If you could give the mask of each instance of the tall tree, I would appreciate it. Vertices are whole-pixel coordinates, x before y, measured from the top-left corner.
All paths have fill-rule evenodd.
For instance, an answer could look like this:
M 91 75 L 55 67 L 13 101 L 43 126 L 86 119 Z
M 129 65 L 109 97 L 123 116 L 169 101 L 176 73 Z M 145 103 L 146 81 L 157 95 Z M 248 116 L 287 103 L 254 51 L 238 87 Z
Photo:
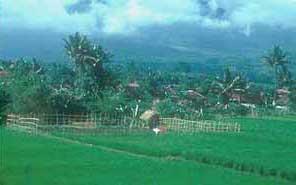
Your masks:
M 75 70 L 78 75 L 78 79 L 76 84 L 82 91 L 84 96 L 91 94 L 96 95 L 107 84 L 108 74 L 104 68 L 103 64 L 109 62 L 110 54 L 104 51 L 100 45 L 92 43 L 86 36 L 77 33 L 74 35 L 69 35 L 68 39 L 64 39 L 65 44 L 65 48 L 69 57 L 75 66 Z
M 286 66 L 289 62 L 287 53 L 279 46 L 277 45 L 273 47 L 266 56 L 263 56 L 263 62 L 269 65 L 274 71 L 275 88 L 276 88 L 280 87 L 281 75 L 280 77 L 281 71 L 283 76 L 282 77 L 287 75 L 287 71 L 288 73 Z
M 227 107 L 228 109 L 229 102 L 233 93 L 234 90 L 238 90 L 244 92 L 249 88 L 249 85 L 246 79 L 244 79 L 242 74 L 238 73 L 239 74 L 232 74 L 232 73 L 229 68 L 227 68 L 224 70 L 224 74 L 223 79 L 218 78 L 214 81 L 213 85 L 213 89 L 218 92 L 218 97 L 222 102 L 226 109 Z

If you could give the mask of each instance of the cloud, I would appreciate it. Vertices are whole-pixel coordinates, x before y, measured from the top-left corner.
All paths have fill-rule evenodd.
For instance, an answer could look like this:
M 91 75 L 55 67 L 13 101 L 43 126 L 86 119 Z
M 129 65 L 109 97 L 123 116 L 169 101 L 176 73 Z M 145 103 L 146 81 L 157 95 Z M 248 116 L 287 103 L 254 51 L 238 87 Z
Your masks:
M 61 32 L 70 32 L 79 31 L 87 33 L 91 33 L 100 31 L 111 34 L 128 34 L 136 32 L 139 28 L 156 24 L 164 25 L 168 25 L 180 22 L 186 22 L 216 29 L 236 28 L 248 35 L 252 32 L 252 25 L 261 24 L 271 26 L 281 26 L 285 28 L 292 28 L 296 27 L 296 21 L 294 21 L 296 13 L 296 0 L 203 0 L 105 0 L 20 0 L 16 1 L 10 0 L 0 0 L 0 28 L 21 28 L 44 29 L 49 29 Z
M 229 16 L 228 20 L 233 27 L 242 28 L 246 34 L 250 34 L 252 27 L 252 25 L 259 24 L 271 26 L 280 26 L 286 28 L 295 28 L 296 26 L 295 18 L 296 12 L 296 0 L 247 0 L 249 1 L 241 0 L 215 0 L 219 6 L 226 9 Z
M 86 14 L 69 14 L 65 7 L 77 1 L 73 0 L 16 0 L 18 1 L 10 0 L 0 0 L 0 28 L 16 29 L 19 28 L 42 29 L 51 29 L 60 32 L 68 32 L 74 30 L 86 32 L 90 32 L 94 30 L 96 25 L 96 17 L 93 15 L 88 13 Z
M 144 0 L 133 0 L 125 1 L 115 0 L 110 2 L 105 8 L 101 15 L 103 18 L 103 31 L 110 33 L 125 32 L 127 33 L 136 31 L 138 28 L 149 25 L 158 24 L 172 24 L 178 22 L 194 22 L 198 20 L 198 8 L 197 4 L 190 0 L 176 1 L 178 0 L 161 0 L 163 1 L 155 0 L 146 1 Z

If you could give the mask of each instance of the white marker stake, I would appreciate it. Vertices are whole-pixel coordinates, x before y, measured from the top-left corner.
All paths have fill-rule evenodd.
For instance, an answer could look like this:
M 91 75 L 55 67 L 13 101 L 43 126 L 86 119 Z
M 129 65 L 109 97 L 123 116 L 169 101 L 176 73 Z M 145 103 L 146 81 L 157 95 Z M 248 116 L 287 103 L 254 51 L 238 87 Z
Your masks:
M 153 131 L 154 131 L 157 136 L 158 134 L 161 130 L 158 128 L 154 128 Z

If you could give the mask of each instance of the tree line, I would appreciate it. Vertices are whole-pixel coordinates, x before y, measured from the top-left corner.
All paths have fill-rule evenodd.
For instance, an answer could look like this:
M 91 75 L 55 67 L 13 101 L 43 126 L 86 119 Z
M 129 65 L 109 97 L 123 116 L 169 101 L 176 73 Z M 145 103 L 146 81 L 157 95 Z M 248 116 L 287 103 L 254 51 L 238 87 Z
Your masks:
M 269 86 L 270 82 L 263 84 L 250 81 L 245 73 L 226 67 L 220 76 L 203 73 L 194 74 L 186 63 L 179 63 L 173 72 L 137 62 L 129 62 L 122 64 L 112 62 L 112 55 L 105 50 L 102 46 L 93 42 L 85 36 L 77 33 L 64 39 L 65 51 L 69 59 L 69 63 L 47 63 L 34 59 L 21 59 L 5 61 L 0 60 L 0 109 L 2 118 L 5 112 L 28 113 L 63 113 L 68 114 L 94 112 L 119 113 L 136 115 L 149 109 L 155 109 L 163 115 L 168 116 L 184 117 L 192 114 L 200 116 L 214 114 L 231 114 L 236 115 L 249 114 L 253 108 L 263 108 L 273 111 L 278 107 L 296 110 L 296 88 L 291 69 L 292 64 L 288 54 L 279 46 L 275 46 L 262 57 L 262 62 L 273 71 L 273 86 Z

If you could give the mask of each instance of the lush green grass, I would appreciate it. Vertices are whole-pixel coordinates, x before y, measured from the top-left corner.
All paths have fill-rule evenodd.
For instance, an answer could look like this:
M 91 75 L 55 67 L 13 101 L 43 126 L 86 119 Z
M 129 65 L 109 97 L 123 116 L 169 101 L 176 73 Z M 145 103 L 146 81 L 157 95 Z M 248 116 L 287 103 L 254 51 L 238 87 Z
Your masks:
M 89 147 L 78 144 L 72 144 L 60 140 L 48 138 L 41 136 L 33 136 L 4 129 L 0 129 L 1 133 L 1 147 L 0 184 L 3 185 L 39 185 L 60 184 L 73 185 L 77 184 L 124 185 L 147 185 L 166 185 L 195 184 L 210 185 L 223 184 L 232 185 L 243 184 L 270 185 L 286 184 L 288 185 L 293 183 L 273 178 L 263 177 L 234 171 L 218 167 L 180 160 L 172 160 L 153 158 L 145 158 L 130 156 L 124 153 L 119 153 L 103 151 L 95 147 Z M 162 137 L 154 137 L 146 136 L 152 140 L 153 145 Z M 120 138 L 114 138 L 115 141 Z
M 84 142 L 116 148 L 123 150 L 154 156 L 177 156 L 186 159 L 233 169 L 240 171 L 244 171 L 263 176 L 273 176 L 279 178 L 287 179 L 296 183 L 296 122 L 293 117 L 281 118 L 276 117 L 268 119 L 238 118 L 235 120 L 242 124 L 242 133 L 238 134 L 225 134 L 219 133 L 213 134 L 205 133 L 201 133 L 194 135 L 185 135 L 179 136 L 175 134 L 166 134 L 153 137 L 152 133 L 128 135 L 129 136 L 89 136 L 85 135 L 83 136 L 69 135 L 67 136 Z

